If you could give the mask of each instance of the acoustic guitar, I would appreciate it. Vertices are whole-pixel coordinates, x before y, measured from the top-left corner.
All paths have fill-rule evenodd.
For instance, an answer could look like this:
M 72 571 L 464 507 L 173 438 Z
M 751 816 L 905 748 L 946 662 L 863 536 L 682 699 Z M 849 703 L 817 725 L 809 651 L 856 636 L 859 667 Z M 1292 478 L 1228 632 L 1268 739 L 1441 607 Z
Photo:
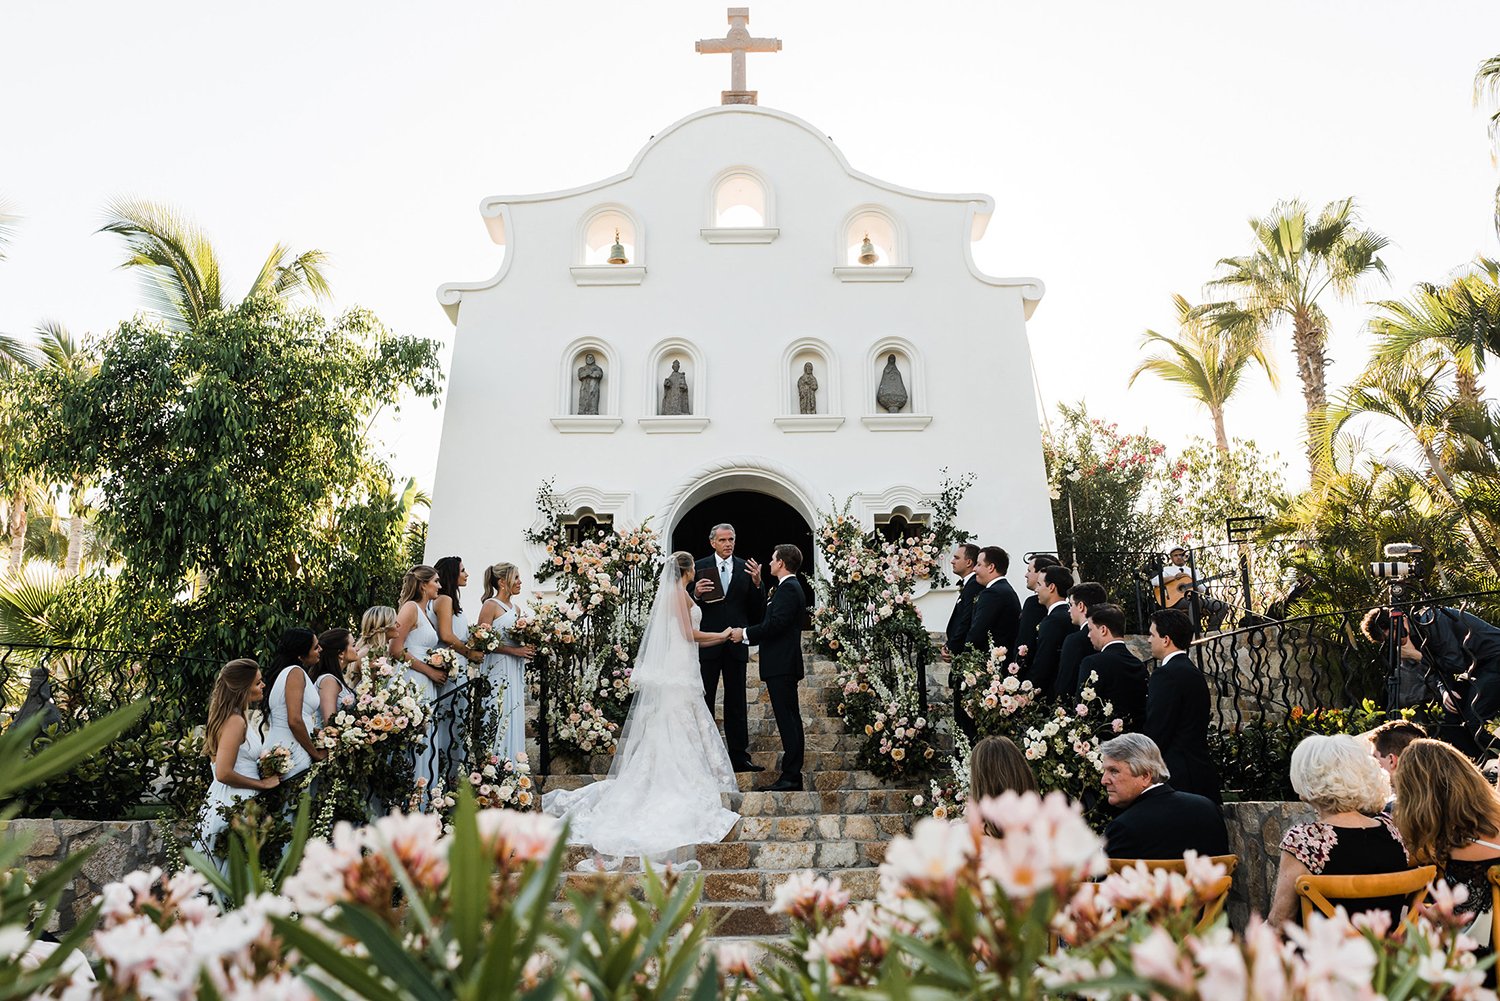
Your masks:
M 1172 608 L 1182 601 L 1188 592 L 1213 582 L 1232 576 L 1232 573 L 1225 573 L 1195 580 L 1188 574 L 1179 575 L 1159 585 L 1154 585 L 1154 595 L 1159 605 L 1164 608 Z

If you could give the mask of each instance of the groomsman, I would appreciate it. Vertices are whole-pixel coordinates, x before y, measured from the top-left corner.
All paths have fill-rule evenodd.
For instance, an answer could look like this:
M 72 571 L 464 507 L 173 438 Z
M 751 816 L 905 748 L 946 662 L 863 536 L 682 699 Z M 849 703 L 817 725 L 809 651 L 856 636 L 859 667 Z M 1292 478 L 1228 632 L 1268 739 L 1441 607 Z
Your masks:
M 962 652 L 972 623 L 974 602 L 985 585 L 977 579 L 976 565 L 981 549 L 973 543 L 964 543 L 956 548 L 951 558 L 951 570 L 959 580 L 960 591 L 947 625 L 945 651 L 950 656 Z
M 733 556 L 737 536 L 732 524 L 718 524 L 712 530 L 709 537 L 714 554 L 696 561 L 694 595 L 703 610 L 701 628 L 704 632 L 717 632 L 727 628 L 742 628 L 761 619 L 765 602 L 761 584 L 761 568 L 753 559 L 748 561 Z M 755 772 L 764 770 L 750 761 L 747 702 L 747 681 L 748 647 L 736 642 L 699 648 L 700 667 L 707 704 L 712 715 L 721 674 L 724 682 L 723 723 L 726 746 L 735 771 Z M 716 594 L 724 596 L 719 600 L 707 601 L 703 599 Z
M 1087 676 L 1080 671 L 1081 662 L 1094 651 L 1089 639 L 1087 615 L 1090 608 L 1105 601 L 1107 596 L 1104 586 L 1095 582 L 1085 582 L 1074 585 L 1066 594 L 1071 624 L 1076 627 L 1063 638 L 1060 655 L 1058 679 L 1056 685 L 1058 697 L 1069 700 L 1083 688 Z
M 769 791 L 798 791 L 803 790 L 804 732 L 798 697 L 798 683 L 805 674 L 801 643 L 801 627 L 808 603 L 796 574 L 802 563 L 801 551 L 796 545 L 780 544 L 774 548 L 770 568 L 776 582 L 763 622 L 732 631 L 729 645 L 760 648 L 759 674 L 766 686 L 783 747 L 780 776 Z
M 1149 678 L 1143 733 L 1159 745 L 1176 789 L 1210 798 L 1216 804 L 1221 802 L 1220 777 L 1209 751 L 1207 734 L 1211 718 L 1211 698 L 1205 678 L 1186 652 L 1192 641 L 1193 628 L 1187 612 L 1175 609 L 1154 612 L 1150 618 L 1149 636 L 1152 656 L 1159 662 Z
M 1030 680 L 1035 688 L 1044 693 L 1056 695 L 1062 643 L 1065 637 L 1073 630 L 1065 596 L 1075 583 L 1072 572 L 1059 565 L 1046 567 L 1040 575 L 1036 591 L 1039 602 L 1046 611 L 1038 627 L 1036 645 L 1026 666 L 1021 673 L 1022 680 Z
M 1099 698 L 1112 704 L 1116 715 L 1123 720 L 1126 731 L 1139 732 L 1144 721 L 1147 697 L 1148 675 L 1146 664 L 1133 655 L 1124 639 L 1126 625 L 1124 611 L 1117 605 L 1102 602 L 1091 607 L 1088 613 L 1088 634 L 1092 646 L 1097 652 L 1085 658 L 1079 668 L 1080 676 L 1086 680 L 1092 673 L 1098 676 L 1093 686 Z
M 1046 612 L 1036 594 L 1043 572 L 1047 567 L 1060 565 L 1060 560 L 1049 554 L 1034 554 L 1027 563 L 1025 582 L 1027 589 L 1032 592 L 1022 605 L 1019 622 L 1016 649 L 1011 652 L 1011 659 L 1025 667 L 1036 644 L 1038 628 Z

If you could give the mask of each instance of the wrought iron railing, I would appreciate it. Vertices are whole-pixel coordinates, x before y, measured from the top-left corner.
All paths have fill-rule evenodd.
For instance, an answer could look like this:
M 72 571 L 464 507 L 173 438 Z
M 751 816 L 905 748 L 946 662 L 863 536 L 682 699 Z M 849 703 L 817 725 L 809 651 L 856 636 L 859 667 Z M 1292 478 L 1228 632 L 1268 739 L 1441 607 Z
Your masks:
M 501 716 L 498 704 L 498 694 L 488 678 L 481 676 L 462 682 L 439 694 L 434 703 L 427 747 L 410 752 L 413 781 L 425 780 L 425 789 L 453 789 L 460 776 L 484 766 L 498 741 Z
M 70 727 L 86 722 L 149 695 L 151 704 L 148 718 L 163 721 L 206 718 L 207 702 L 220 661 L 158 652 L 31 644 L 0 644 L 0 729 L 8 727 L 23 705 L 34 680 L 45 681 L 49 691 L 48 702 L 55 708 L 61 720 Z

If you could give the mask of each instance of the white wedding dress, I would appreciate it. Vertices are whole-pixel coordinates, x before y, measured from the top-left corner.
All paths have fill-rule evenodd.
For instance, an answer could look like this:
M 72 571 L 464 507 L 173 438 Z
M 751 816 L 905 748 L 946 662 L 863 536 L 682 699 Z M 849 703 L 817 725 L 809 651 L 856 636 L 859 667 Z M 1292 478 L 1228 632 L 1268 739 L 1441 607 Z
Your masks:
M 706 704 L 693 631 L 700 621 L 701 609 L 688 599 L 674 563 L 665 567 L 631 679 L 635 694 L 620 734 L 609 777 L 577 790 L 556 790 L 543 795 L 543 812 L 568 821 L 568 843 L 590 845 L 599 855 L 678 861 L 692 845 L 721 842 L 740 816 L 722 805 L 721 794 L 738 788 L 726 745 Z

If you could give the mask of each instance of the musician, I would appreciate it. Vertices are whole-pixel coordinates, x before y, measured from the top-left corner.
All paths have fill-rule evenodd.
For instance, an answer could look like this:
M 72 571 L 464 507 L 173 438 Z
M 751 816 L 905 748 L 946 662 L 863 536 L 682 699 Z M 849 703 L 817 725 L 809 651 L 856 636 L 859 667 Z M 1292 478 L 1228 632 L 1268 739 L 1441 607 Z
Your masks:
M 1215 631 L 1220 629 L 1229 609 L 1226 603 L 1210 596 L 1195 586 L 1187 586 L 1181 590 L 1176 599 L 1163 607 L 1180 609 L 1190 614 L 1195 622 L 1202 621 L 1207 616 L 1206 630 Z M 1187 563 L 1188 551 L 1181 546 L 1172 548 L 1169 554 L 1169 563 L 1164 566 L 1159 574 L 1151 579 L 1151 583 L 1165 592 L 1166 586 L 1181 578 L 1187 578 L 1186 584 L 1194 585 L 1203 580 Z

